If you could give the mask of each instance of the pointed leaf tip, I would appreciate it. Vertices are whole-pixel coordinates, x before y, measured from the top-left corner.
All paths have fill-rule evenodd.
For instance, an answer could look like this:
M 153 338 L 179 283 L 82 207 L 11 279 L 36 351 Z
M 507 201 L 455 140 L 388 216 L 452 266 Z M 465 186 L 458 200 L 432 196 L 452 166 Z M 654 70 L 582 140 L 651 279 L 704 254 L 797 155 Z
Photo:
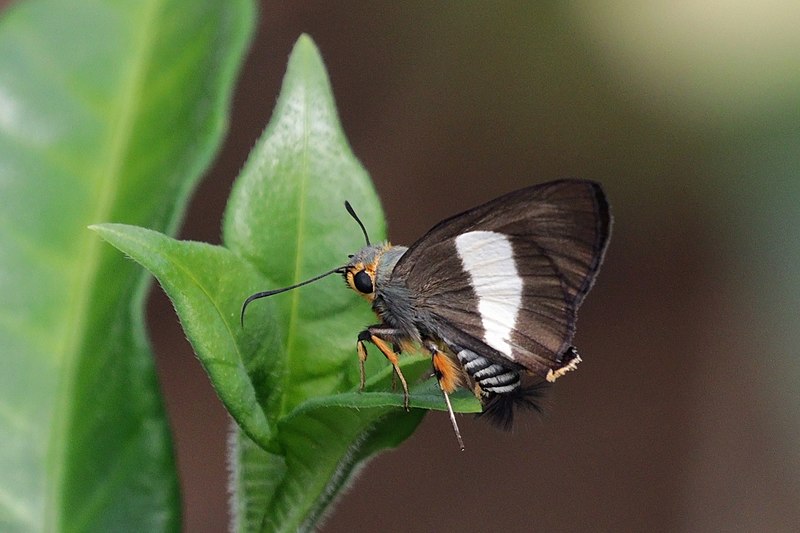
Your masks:
M 306 33 L 302 33 L 297 40 L 294 47 L 296 49 L 299 47 L 310 47 L 315 50 L 319 50 L 315 42 L 311 36 Z

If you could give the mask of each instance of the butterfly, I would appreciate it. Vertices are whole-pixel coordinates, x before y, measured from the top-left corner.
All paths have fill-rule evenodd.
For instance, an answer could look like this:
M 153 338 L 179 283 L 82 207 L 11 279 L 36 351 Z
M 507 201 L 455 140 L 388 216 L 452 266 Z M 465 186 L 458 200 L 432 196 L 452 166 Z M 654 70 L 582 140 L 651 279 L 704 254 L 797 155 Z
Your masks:
M 357 335 L 356 348 L 360 364 L 360 388 L 364 390 L 367 343 L 374 345 L 390 362 L 403 388 L 405 408 L 409 407 L 409 387 L 398 363 L 403 350 L 421 346 L 431 356 L 434 374 L 445 399 L 456 436 L 462 449 L 463 444 L 448 395 L 459 387 L 470 388 L 482 403 L 483 414 L 502 428 L 511 428 L 515 408 L 528 407 L 538 408 L 542 387 L 576 367 L 581 360 L 573 344 L 577 311 L 594 282 L 607 249 L 612 223 L 607 199 L 601 185 L 590 180 L 566 179 L 520 189 L 441 221 L 410 247 L 371 243 L 366 229 L 348 202 L 344 206 L 360 226 L 367 244 L 349 258 L 347 264 L 295 285 L 250 295 L 243 303 L 242 316 L 251 301 L 296 288 L 335 273 L 343 276 L 348 286 L 369 301 L 380 322 L 365 328 Z

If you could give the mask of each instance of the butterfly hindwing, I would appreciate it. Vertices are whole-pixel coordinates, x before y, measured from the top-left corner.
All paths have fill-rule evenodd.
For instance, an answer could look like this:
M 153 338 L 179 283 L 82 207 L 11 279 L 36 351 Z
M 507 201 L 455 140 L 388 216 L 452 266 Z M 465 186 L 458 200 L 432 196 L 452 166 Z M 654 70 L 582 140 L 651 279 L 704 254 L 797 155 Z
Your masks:
M 610 233 L 610 219 L 607 201 L 598 183 L 582 180 L 561 180 L 516 191 L 441 222 L 418 241 L 400 258 L 392 273 L 392 279 L 402 280 L 414 295 L 417 307 L 431 316 L 441 331 L 463 346 L 492 359 L 512 361 L 542 377 L 551 377 L 577 357 L 571 347 L 577 310 L 593 282 L 602 260 Z

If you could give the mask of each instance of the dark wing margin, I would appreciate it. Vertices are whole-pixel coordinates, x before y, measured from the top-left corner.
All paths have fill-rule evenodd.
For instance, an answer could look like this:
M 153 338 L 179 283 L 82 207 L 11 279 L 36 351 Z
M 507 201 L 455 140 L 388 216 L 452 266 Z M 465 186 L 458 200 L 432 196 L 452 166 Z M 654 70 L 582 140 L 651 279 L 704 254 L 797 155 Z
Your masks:
M 611 223 L 609 206 L 600 184 L 589 180 L 566 179 L 520 189 L 442 221 L 411 246 L 396 265 L 391 277 L 402 279 L 415 296 L 417 310 L 431 317 L 443 334 L 454 336 L 453 341 L 468 344 L 470 349 L 492 359 L 512 360 L 541 377 L 556 377 L 576 363 L 577 355 L 572 347 L 577 310 L 593 284 L 609 242 Z M 523 281 L 523 296 L 509 344 L 513 353 L 503 354 L 485 344 L 482 318 L 477 311 L 477 297 L 471 285 L 470 275 L 464 271 L 454 241 L 459 235 L 471 231 L 490 231 L 504 234 L 512 244 L 517 273 Z

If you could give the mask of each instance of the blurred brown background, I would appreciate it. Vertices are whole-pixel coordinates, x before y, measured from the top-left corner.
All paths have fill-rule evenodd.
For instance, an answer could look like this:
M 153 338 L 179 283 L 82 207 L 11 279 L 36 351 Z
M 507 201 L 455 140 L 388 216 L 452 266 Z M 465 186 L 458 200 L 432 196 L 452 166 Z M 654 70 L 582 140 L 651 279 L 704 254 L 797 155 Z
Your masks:
M 329 518 L 322 531 L 793 531 L 800 525 L 800 332 L 800 231 L 800 9 L 796 2 L 744 2 L 618 3 L 566 2 L 533 8 L 522 3 L 310 2 L 262 5 L 260 27 L 237 89 L 229 136 L 218 160 L 192 200 L 182 237 L 218 243 L 220 219 L 231 183 L 271 114 L 290 48 L 302 31 L 311 34 L 326 60 L 344 127 L 355 152 L 372 175 L 387 214 L 393 242 L 409 244 L 439 219 L 518 187 L 571 175 L 603 181 L 612 204 L 615 226 L 606 262 L 581 314 L 576 342 L 585 362 L 556 385 L 547 417 L 523 420 L 512 434 L 502 434 L 481 421 L 460 418 L 467 450 L 459 454 L 446 414 L 433 413 L 406 445 L 371 462 Z M 186 532 L 227 530 L 225 444 L 228 421 L 163 294 L 156 287 L 148 312 L 175 440 L 183 490 Z

